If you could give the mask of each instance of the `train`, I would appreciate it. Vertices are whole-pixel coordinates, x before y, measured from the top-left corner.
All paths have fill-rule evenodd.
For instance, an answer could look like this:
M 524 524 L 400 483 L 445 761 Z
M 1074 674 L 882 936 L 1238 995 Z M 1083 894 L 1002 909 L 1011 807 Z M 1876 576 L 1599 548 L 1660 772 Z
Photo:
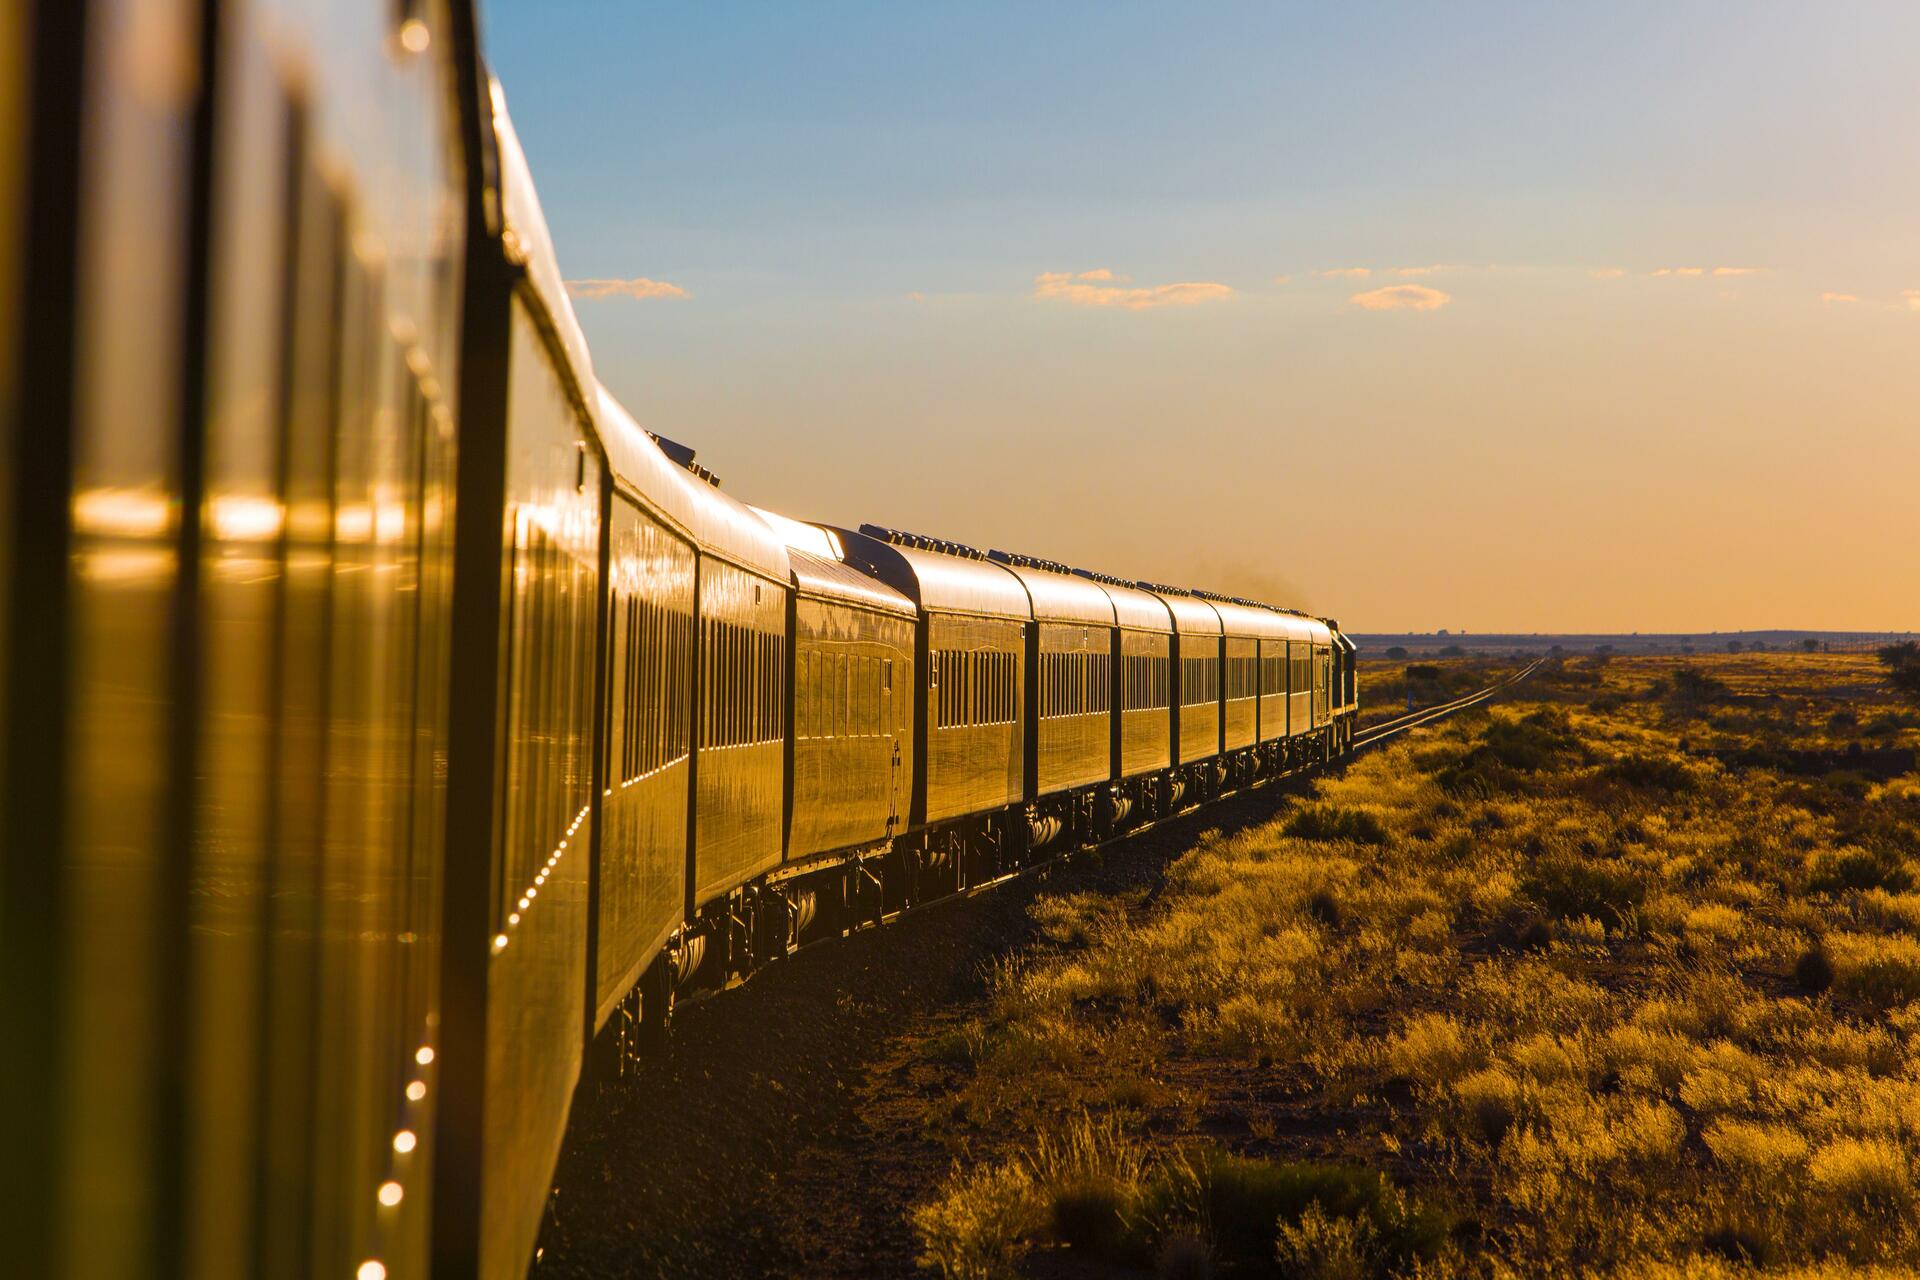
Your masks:
M 576 1087 L 666 1034 L 675 999 L 731 984 L 796 949 L 996 881 L 1351 749 L 1358 699 L 1354 646 L 1330 619 L 882 527 L 802 520 L 737 502 L 687 447 L 648 432 L 599 381 L 471 3 L 435 0 L 0 0 L 0 671 L 0 1059 L 9 1269 L 31 1276 L 511 1276 L 528 1269 Z

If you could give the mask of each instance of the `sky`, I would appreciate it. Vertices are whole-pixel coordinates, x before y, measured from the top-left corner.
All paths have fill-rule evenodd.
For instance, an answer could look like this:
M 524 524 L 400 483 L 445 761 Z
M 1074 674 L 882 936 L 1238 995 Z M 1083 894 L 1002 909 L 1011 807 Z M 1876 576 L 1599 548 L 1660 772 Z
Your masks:
M 1352 630 L 1625 631 L 1920 628 L 1920 6 L 1909 0 L 1447 4 L 646 4 L 623 0 L 499 0 L 483 5 L 484 42 L 525 146 L 599 376 L 648 428 L 693 446 L 736 497 L 804 519 L 894 526 L 1137 577 L 1245 594 L 1330 615 Z

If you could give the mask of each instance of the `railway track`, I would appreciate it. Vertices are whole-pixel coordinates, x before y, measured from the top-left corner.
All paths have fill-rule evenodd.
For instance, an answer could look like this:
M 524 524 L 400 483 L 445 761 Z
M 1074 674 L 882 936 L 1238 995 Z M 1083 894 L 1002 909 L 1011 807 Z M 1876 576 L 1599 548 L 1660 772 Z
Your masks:
M 1483 689 L 1448 702 L 1417 710 L 1391 720 L 1355 732 L 1352 750 L 1356 752 L 1488 701 L 1527 678 L 1542 665 L 1545 659 L 1536 659 L 1515 673 Z
M 1107 839 L 930 900 L 860 922 L 845 933 L 808 941 L 787 953 L 789 957 L 837 943 L 850 936 L 955 903 L 971 900 L 1014 882 L 1045 876 L 1078 856 L 1124 844 L 1168 824 L 1185 819 L 1205 806 L 1195 805 L 1134 826 Z M 1546 659 L 1537 659 L 1510 675 L 1480 690 L 1434 706 L 1424 708 L 1354 733 L 1353 754 L 1489 701 L 1531 676 Z M 675 1005 L 687 1008 L 742 985 L 764 969 L 732 978 L 725 986 L 695 989 L 676 996 Z M 1307 779 L 1322 771 L 1326 764 L 1315 764 L 1284 774 L 1257 780 L 1242 790 L 1242 794 L 1252 794 L 1274 784 Z

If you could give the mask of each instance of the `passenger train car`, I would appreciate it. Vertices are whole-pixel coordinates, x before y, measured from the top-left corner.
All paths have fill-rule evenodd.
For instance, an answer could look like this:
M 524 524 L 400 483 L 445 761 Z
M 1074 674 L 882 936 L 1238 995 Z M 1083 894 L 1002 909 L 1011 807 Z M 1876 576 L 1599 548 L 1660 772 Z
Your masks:
M 1352 646 L 1333 623 L 1276 608 L 881 528 L 803 521 L 736 502 L 684 447 L 648 434 L 599 381 L 500 90 L 485 74 L 471 5 L 443 0 L 0 0 L 0 1060 L 9 1266 L 29 1276 L 506 1276 L 528 1267 L 576 1085 L 663 1034 L 677 995 L 728 985 L 797 948 L 994 881 L 1349 749 L 1357 703 Z

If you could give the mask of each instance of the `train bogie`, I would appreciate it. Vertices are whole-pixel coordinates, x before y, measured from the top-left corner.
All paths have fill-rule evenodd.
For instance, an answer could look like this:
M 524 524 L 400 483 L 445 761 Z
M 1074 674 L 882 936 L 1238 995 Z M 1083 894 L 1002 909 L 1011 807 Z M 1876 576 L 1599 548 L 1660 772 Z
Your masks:
M 471 8 L 438 0 L 219 0 L 189 9 L 130 0 L 0 4 L 0 246 L 0 338 L 9 432 L 0 456 L 0 835 L 9 1161 L 27 1175 L 1 1211 L 15 1268 L 30 1274 L 516 1275 L 529 1263 L 587 1045 L 634 1006 L 655 1031 L 679 984 L 725 984 L 804 941 L 867 926 L 942 894 L 973 889 L 1348 741 L 1356 701 L 1350 644 L 1328 625 L 1221 603 L 879 529 L 807 527 L 736 503 L 679 447 L 649 436 L 597 381 L 500 88 L 482 83 Z

